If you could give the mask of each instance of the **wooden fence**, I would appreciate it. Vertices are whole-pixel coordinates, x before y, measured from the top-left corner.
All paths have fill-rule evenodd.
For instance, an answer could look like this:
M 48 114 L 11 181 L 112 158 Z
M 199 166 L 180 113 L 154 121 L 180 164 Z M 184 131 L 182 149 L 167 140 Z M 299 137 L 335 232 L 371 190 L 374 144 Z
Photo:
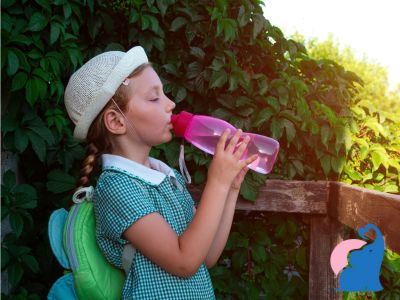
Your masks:
M 327 300 L 342 299 L 342 292 L 338 292 L 334 289 L 340 286 L 330 266 L 330 256 L 335 246 L 343 240 L 343 224 L 357 230 L 369 223 L 375 224 L 381 231 L 385 241 L 385 247 L 400 254 L 400 196 L 357 187 L 338 182 L 318 181 L 294 181 L 268 180 L 260 190 L 257 200 L 253 203 L 239 199 L 237 205 L 238 210 L 296 213 L 307 214 L 310 219 L 309 285 L 309 299 L 316 300 L 322 299 Z M 189 189 L 194 199 L 200 199 L 202 189 L 198 187 Z M 371 239 L 375 237 L 367 234 Z

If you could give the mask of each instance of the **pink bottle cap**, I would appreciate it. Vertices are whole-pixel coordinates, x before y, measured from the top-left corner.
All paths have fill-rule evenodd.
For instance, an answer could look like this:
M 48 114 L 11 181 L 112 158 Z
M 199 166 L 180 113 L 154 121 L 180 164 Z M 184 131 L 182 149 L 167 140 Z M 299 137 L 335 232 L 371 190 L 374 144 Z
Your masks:
M 175 115 L 175 114 L 171 116 L 171 120 L 173 127 L 174 132 L 177 136 L 182 137 L 184 136 L 186 128 L 193 117 L 194 115 L 185 111 L 181 111 L 180 113 Z

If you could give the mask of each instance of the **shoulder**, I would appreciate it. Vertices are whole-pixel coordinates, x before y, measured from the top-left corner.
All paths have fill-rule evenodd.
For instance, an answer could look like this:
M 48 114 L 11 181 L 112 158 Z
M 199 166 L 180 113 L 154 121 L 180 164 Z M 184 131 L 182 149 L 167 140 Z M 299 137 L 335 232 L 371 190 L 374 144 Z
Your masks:
M 149 188 L 149 184 L 140 179 L 121 172 L 110 170 L 104 170 L 98 179 L 95 191 L 101 196 L 129 196 L 131 197 L 136 195 L 141 196 L 147 196 Z

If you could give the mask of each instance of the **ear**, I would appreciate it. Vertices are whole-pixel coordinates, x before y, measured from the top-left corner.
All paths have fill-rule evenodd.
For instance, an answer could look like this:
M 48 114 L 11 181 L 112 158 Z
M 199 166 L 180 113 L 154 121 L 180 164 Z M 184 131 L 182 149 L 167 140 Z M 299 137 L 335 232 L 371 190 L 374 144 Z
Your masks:
M 122 115 L 114 110 L 115 109 L 107 108 L 103 115 L 103 119 L 105 126 L 109 132 L 110 132 L 117 135 L 124 134 L 126 131 L 126 125 L 125 120 Z

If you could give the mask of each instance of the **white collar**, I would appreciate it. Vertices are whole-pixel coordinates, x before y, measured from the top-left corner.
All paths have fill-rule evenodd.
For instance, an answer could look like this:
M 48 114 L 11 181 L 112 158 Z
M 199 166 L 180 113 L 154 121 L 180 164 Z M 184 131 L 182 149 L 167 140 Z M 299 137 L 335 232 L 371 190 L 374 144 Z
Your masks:
M 129 173 L 135 176 L 143 179 L 151 184 L 158 185 L 164 180 L 166 176 L 172 177 L 176 179 L 175 173 L 168 165 L 161 161 L 155 158 L 149 157 L 149 160 L 151 168 L 145 166 L 134 161 L 128 159 L 121 156 L 109 154 L 102 154 L 102 170 L 111 169 L 116 169 L 124 171 Z

